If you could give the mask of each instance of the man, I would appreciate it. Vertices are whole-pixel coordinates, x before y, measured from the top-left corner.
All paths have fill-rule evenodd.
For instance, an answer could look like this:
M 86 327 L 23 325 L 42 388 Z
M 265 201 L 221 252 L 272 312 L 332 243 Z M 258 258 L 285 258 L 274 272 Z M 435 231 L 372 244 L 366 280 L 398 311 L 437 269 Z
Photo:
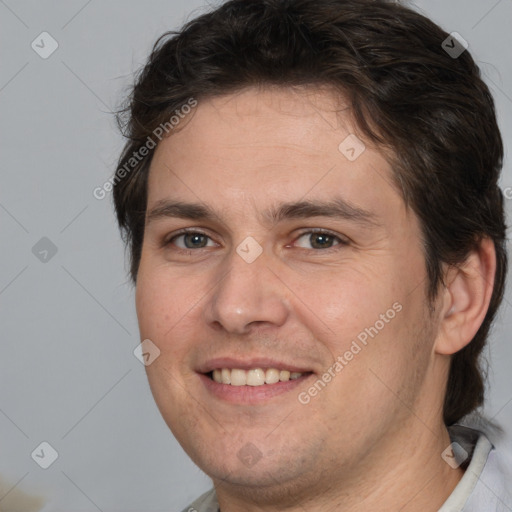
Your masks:
M 419 14 L 393 2 L 360 0 L 232 0 L 160 39 L 133 90 L 127 121 L 128 143 L 120 160 L 114 195 L 118 219 L 131 253 L 131 274 L 136 286 L 136 304 L 141 336 L 153 361 L 146 367 L 151 390 L 165 421 L 191 459 L 212 478 L 215 488 L 184 510 L 203 512 L 266 511 L 512 511 L 511 487 L 502 452 L 489 441 L 489 426 L 462 427 L 461 421 L 482 405 L 484 384 L 478 359 L 503 295 L 507 263 L 502 195 L 497 183 L 504 153 L 491 97 L 460 37 L 450 35 Z

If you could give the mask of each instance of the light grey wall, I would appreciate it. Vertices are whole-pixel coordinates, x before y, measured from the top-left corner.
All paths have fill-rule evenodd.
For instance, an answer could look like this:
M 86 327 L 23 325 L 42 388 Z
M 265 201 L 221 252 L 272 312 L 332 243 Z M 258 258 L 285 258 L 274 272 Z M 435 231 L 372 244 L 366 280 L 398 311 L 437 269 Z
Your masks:
M 113 173 L 122 142 L 110 111 L 118 106 L 134 72 L 144 61 L 152 42 L 164 31 L 181 26 L 184 21 L 207 8 L 206 0 L 98 1 L 0 0 L 0 106 L 1 110 L 0 213 L 2 249 L 0 253 L 0 322 L 3 346 L 0 371 L 0 510 L 33 511 L 49 501 L 48 510 L 99 511 L 177 511 L 209 486 L 209 480 L 189 461 L 166 427 L 151 397 L 142 364 L 131 353 L 139 341 L 131 289 L 123 265 L 124 252 L 115 223 L 110 199 L 96 200 L 91 192 Z M 510 59 L 512 7 L 511 0 L 424 0 L 416 5 L 450 32 L 458 31 L 468 42 L 495 96 L 509 156 L 512 131 L 512 64 Z M 488 353 L 492 366 L 487 412 L 512 431 L 512 347 L 508 335 L 512 320 L 510 287 Z M 502 182 L 503 187 L 512 187 L 512 168 L 508 157 Z M 48 442 L 58 453 L 58 459 L 46 470 L 35 463 L 51 462 L 51 449 L 39 443 Z M 46 30 L 59 45 L 54 53 L 43 59 L 51 51 L 53 42 L 41 33 Z

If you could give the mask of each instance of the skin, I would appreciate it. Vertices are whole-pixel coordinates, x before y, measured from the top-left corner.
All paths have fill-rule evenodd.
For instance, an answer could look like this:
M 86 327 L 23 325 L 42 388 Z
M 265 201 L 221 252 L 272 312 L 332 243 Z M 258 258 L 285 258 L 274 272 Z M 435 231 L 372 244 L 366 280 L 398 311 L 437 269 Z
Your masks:
M 161 354 L 146 370 L 152 392 L 165 421 L 192 460 L 213 479 L 222 512 L 247 511 L 437 511 L 463 475 L 462 469 L 452 469 L 440 456 L 451 442 L 441 417 L 450 357 L 470 341 L 484 318 L 492 291 L 495 262 L 494 245 L 486 239 L 461 267 L 446 269 L 447 286 L 441 289 L 431 315 L 426 302 L 427 277 L 418 220 L 406 207 L 392 181 L 389 160 L 357 132 L 346 105 L 326 89 L 247 88 L 236 94 L 201 101 L 176 133 L 159 143 L 151 165 L 148 189 L 148 213 L 164 200 L 195 202 L 212 207 L 219 219 L 191 219 L 160 216 L 147 221 L 136 289 L 136 303 L 141 339 L 151 339 Z M 197 371 L 208 359 L 227 356 L 243 359 L 270 357 L 314 372 L 292 390 L 256 403 L 232 403 L 209 392 Z M 267 222 L 261 213 L 282 202 L 328 200 L 339 197 L 374 214 L 375 225 L 364 225 L 349 219 L 320 216 Z M 397 302 L 403 307 L 307 405 L 297 399 L 348 350 L 360 332 L 376 323 Z M 349 161 L 337 148 L 351 132 L 364 142 L 367 149 L 354 161 Z M 250 235 L 264 252 L 249 264 L 235 250 Z M 187 251 L 184 237 L 172 238 L 181 228 L 192 228 L 207 235 Z M 250 443 L 256 447 L 259 459 L 251 468 L 236 454 Z M 335 234 L 327 248 L 318 247 L 318 237 L 306 231 L 317 227 Z

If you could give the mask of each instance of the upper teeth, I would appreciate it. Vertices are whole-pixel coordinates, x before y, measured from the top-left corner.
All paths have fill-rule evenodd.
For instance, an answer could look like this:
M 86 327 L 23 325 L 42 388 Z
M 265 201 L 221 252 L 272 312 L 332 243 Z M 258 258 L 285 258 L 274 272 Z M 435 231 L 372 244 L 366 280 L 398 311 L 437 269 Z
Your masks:
M 294 380 L 302 376 L 302 373 L 296 372 L 292 372 L 285 370 L 280 370 L 273 368 L 265 369 L 257 368 L 248 370 L 223 368 L 213 370 L 213 380 L 218 383 L 229 384 L 235 386 L 242 386 L 246 385 L 253 386 L 259 386 L 265 384 L 273 384 L 282 381 Z

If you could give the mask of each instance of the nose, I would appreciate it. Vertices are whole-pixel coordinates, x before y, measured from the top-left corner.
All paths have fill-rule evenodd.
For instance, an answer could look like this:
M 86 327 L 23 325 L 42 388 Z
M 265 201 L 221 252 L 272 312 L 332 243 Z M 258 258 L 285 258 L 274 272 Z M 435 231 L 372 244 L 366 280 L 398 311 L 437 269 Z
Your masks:
M 289 313 L 289 302 L 286 297 L 286 287 L 271 268 L 264 252 L 256 260 L 249 263 L 234 251 L 219 273 L 219 280 L 212 293 L 205 309 L 205 319 L 207 323 L 217 330 L 222 329 L 229 333 L 241 335 L 246 334 L 255 328 L 280 327 L 285 323 Z

